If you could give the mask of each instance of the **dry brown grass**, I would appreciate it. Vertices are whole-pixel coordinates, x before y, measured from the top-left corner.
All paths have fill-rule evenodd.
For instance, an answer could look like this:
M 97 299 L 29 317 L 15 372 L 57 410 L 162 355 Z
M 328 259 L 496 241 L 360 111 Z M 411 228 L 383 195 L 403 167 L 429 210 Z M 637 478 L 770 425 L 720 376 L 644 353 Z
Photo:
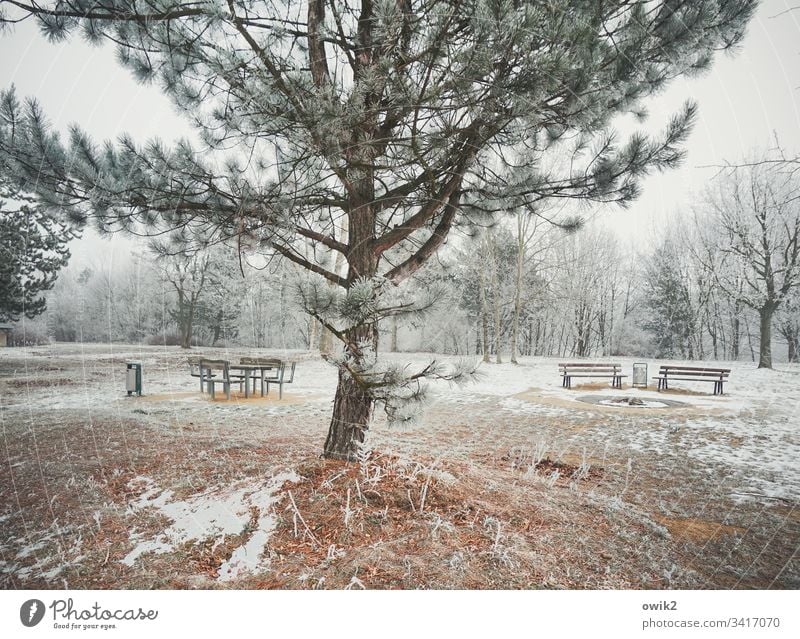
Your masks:
M 27 407 L 23 401 L 26 378 L 12 376 L 22 365 L 5 361 L 0 390 L 16 403 L 2 405 L 4 464 L 0 465 L 0 488 L 6 499 L 0 511 L 0 559 L 6 562 L 0 581 L 2 588 L 665 588 L 799 588 L 800 562 L 796 557 L 800 520 L 796 503 L 751 495 L 743 501 L 733 491 L 747 482 L 727 482 L 726 465 L 688 455 L 694 445 L 728 447 L 738 455 L 754 450 L 752 436 L 692 425 L 717 410 L 694 407 L 665 416 L 651 410 L 632 412 L 587 405 L 532 389 L 513 398 L 559 410 L 504 411 L 498 398 L 479 397 L 466 408 L 445 401 L 430 408 L 421 426 L 394 432 L 378 421 L 371 436 L 376 452 L 359 464 L 319 460 L 329 417 L 329 404 L 300 393 L 226 401 L 222 392 L 214 402 L 185 385 L 168 392 L 86 408 Z M 257 512 L 239 534 L 186 542 L 163 554 L 143 554 L 131 568 L 120 561 L 136 546 L 131 532 L 151 539 L 171 524 L 155 510 L 128 510 L 144 489 L 133 479 L 142 476 L 182 500 L 238 482 L 252 481 L 294 469 L 303 479 L 283 486 L 274 509 L 279 522 L 267 546 L 268 568 L 226 584 L 216 581 L 220 567 L 253 533 Z M 70 379 L 82 361 L 42 360 L 59 378 Z M 79 383 L 59 390 L 64 393 L 88 393 Z M 166 369 L 168 360 L 157 359 L 147 370 Z M 89 378 L 106 384 L 102 371 L 89 371 Z M 657 448 L 645 445 L 652 434 L 660 435 Z
M 275 388 L 271 390 L 268 396 L 260 397 L 260 390 L 250 394 L 247 398 L 243 391 L 231 390 L 231 399 L 228 400 L 223 390 L 217 390 L 214 399 L 208 393 L 201 395 L 198 391 L 162 393 L 144 396 L 147 402 L 166 402 L 190 399 L 200 401 L 219 403 L 232 402 L 256 405 L 274 404 L 283 405 L 301 405 L 318 398 L 316 395 L 297 395 L 284 392 L 283 397 L 279 399 L 278 392 Z
M 583 495 L 565 488 L 567 480 L 555 491 L 542 480 L 522 482 L 517 474 L 495 471 L 511 490 L 499 490 L 471 467 L 437 462 L 413 462 L 387 455 L 377 455 L 362 464 L 351 465 L 330 461 L 310 461 L 300 468 L 305 480 L 285 489 L 280 525 L 270 542 L 273 570 L 267 580 L 250 580 L 246 585 L 255 587 L 394 588 L 518 588 L 559 587 L 573 588 L 656 587 L 663 585 L 652 565 L 612 557 L 623 550 L 614 533 L 616 526 L 603 509 L 589 504 Z M 558 468 L 566 479 L 577 469 L 547 459 L 540 464 L 543 478 Z M 553 539 L 571 540 L 554 548 Z
M 747 531 L 743 527 L 727 525 L 716 522 L 693 518 L 673 518 L 655 515 L 654 519 L 666 527 L 672 536 L 676 539 L 689 541 L 702 545 L 723 536 L 741 535 Z

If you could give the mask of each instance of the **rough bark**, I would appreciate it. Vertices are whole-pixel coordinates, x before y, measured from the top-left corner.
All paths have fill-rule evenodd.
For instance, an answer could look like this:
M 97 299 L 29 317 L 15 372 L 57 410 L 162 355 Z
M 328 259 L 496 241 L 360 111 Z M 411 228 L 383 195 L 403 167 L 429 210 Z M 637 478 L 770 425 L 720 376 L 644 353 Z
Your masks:
M 344 350 L 350 371 L 340 368 L 338 385 L 334 401 L 334 407 L 323 455 L 328 458 L 356 461 L 359 446 L 363 443 L 370 422 L 375 397 L 352 376 L 369 369 L 368 355 L 362 350 L 367 343 L 377 353 L 378 335 L 377 323 L 364 323 L 350 328 L 343 335 Z M 368 170 L 358 172 L 358 179 L 353 180 L 352 197 L 356 205 L 349 217 L 349 232 L 347 257 L 348 269 L 346 288 L 350 287 L 360 278 L 373 278 L 377 272 L 379 259 L 374 250 L 375 214 L 373 206 L 374 196 L 373 175 Z M 369 164 L 370 160 L 368 146 L 358 148 L 361 163 Z
M 374 400 L 370 393 L 363 389 L 346 370 L 340 369 L 331 422 L 325 444 L 323 453 L 326 458 L 353 461 L 357 459 L 360 445 L 364 442 L 369 423 L 371 419 Z

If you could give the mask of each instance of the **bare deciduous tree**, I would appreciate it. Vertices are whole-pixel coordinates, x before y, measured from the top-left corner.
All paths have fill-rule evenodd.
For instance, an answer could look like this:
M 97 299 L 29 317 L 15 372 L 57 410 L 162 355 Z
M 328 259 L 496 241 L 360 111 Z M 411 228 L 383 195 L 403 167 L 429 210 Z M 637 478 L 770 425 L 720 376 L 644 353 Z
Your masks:
M 698 225 L 702 228 L 703 260 L 708 265 L 714 264 L 715 253 L 725 258 L 712 268 L 716 282 L 728 296 L 757 311 L 760 321 L 759 368 L 772 368 L 772 347 L 771 342 L 773 315 L 794 288 L 800 285 L 800 188 L 794 172 L 781 170 L 780 166 L 767 162 L 754 162 L 727 170 L 718 176 L 706 199 L 706 204 L 697 214 Z

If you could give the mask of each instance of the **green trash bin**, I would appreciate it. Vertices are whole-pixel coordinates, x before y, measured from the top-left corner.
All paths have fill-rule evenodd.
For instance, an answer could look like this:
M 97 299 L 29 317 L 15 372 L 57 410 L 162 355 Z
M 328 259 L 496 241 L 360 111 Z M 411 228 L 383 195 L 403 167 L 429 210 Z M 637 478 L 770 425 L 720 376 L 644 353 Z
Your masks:
M 128 396 L 131 396 L 135 392 L 138 396 L 142 396 L 142 363 L 140 362 L 130 361 L 126 363 L 127 368 L 126 373 L 126 388 Z

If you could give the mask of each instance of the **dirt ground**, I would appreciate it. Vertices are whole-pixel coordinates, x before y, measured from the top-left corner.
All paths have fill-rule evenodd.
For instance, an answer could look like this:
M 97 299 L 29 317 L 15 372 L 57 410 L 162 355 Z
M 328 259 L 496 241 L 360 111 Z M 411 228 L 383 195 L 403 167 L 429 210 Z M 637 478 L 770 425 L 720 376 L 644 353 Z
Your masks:
M 754 379 L 753 384 L 730 388 L 725 398 L 713 398 L 703 389 L 678 389 L 664 396 L 686 404 L 668 409 L 621 408 L 576 402 L 585 393 L 619 394 L 605 384 L 559 389 L 555 360 L 533 360 L 486 370 L 483 385 L 462 389 L 434 388 L 430 405 L 418 425 L 392 429 L 377 415 L 363 460 L 352 465 L 320 459 L 335 388 L 335 372 L 318 358 L 298 353 L 297 378 L 279 401 L 276 388 L 265 398 L 202 396 L 179 348 L 59 345 L 26 349 L 5 349 L 0 356 L 0 424 L 2 428 L 0 479 L 0 583 L 3 588 L 466 588 L 470 589 L 547 588 L 796 588 L 800 586 L 800 531 L 797 402 L 777 408 L 769 397 L 760 403 L 756 373 L 734 370 L 730 379 Z M 124 361 L 133 358 L 144 361 L 145 397 L 127 397 L 124 391 Z M 798 375 L 790 370 L 770 378 L 769 387 L 796 388 Z M 215 353 L 234 360 L 252 350 Z

